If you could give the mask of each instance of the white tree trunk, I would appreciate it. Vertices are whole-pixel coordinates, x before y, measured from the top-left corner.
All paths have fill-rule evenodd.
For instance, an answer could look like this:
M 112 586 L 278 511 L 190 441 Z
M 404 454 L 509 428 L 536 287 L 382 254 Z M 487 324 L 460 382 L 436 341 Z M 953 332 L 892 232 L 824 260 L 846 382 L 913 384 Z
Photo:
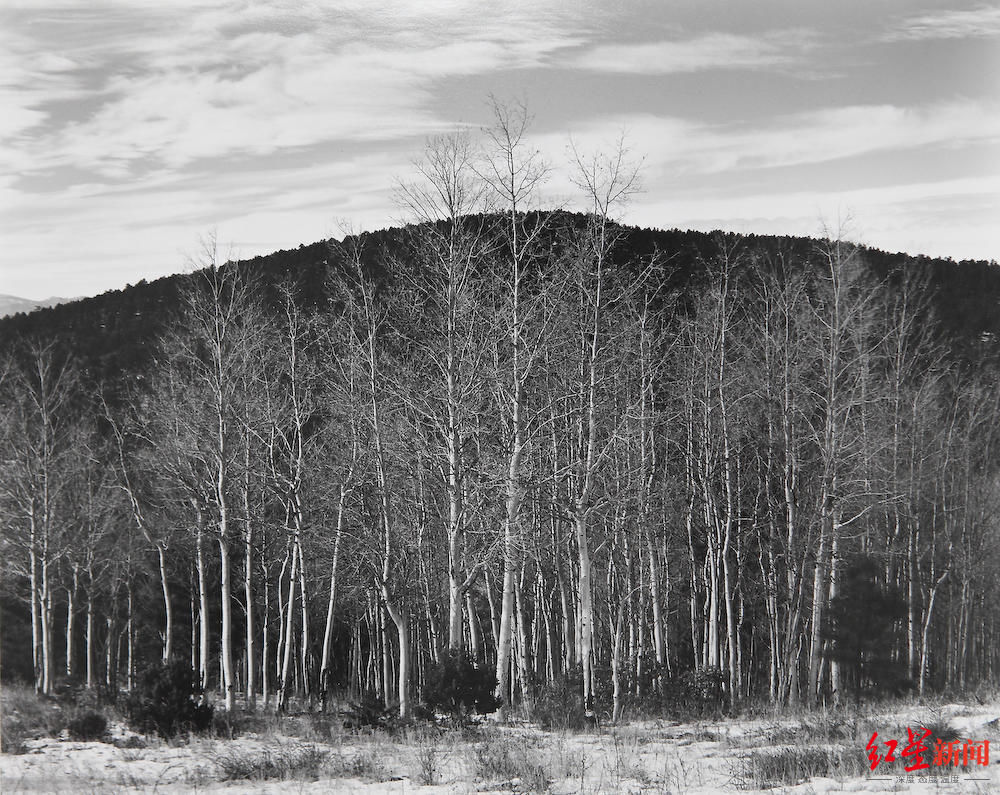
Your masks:
M 196 533 L 196 562 L 198 593 L 198 623 L 199 627 L 198 646 L 198 659 L 199 681 L 201 688 L 207 688 L 208 684 L 209 656 L 209 611 L 207 577 L 204 558 L 203 539 L 204 535 L 201 526 L 201 519 L 199 515 L 199 523 Z
M 232 712 L 234 704 L 234 679 L 232 637 L 232 598 L 231 565 L 229 543 L 224 529 L 220 529 L 219 545 L 221 564 L 221 633 L 221 663 L 224 693 L 224 705 L 227 712 Z M 221 519 L 220 525 L 224 527 L 225 519 Z

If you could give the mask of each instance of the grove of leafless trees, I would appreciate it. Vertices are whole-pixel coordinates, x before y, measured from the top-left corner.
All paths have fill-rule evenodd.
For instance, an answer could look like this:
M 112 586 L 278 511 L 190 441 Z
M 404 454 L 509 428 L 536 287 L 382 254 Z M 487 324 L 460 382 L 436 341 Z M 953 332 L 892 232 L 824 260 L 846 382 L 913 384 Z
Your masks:
M 589 210 L 586 216 L 536 210 L 547 168 L 527 143 L 524 111 L 497 107 L 495 123 L 480 139 L 457 135 L 429 141 L 414 182 L 398 186 L 399 202 L 412 220 L 393 249 L 362 233 L 329 245 L 330 281 L 320 306 L 306 307 L 295 279 L 268 285 L 208 244 L 142 377 L 96 382 L 58 340 L 24 339 L 0 361 L 0 563 L 5 604 L 26 614 L 35 687 L 48 694 L 65 678 L 117 692 L 148 664 L 184 657 L 229 710 L 239 701 L 283 711 L 293 696 L 323 706 L 332 695 L 371 693 L 406 716 L 418 701 L 426 672 L 445 649 L 460 649 L 496 669 L 502 709 L 531 704 L 553 681 L 572 681 L 588 709 L 608 709 L 616 720 L 688 670 L 717 670 L 728 701 L 817 702 L 868 692 L 972 688 L 997 676 L 997 371 L 954 355 L 935 320 L 934 297 L 918 267 L 877 276 L 860 249 L 833 233 L 806 249 L 720 234 L 697 276 L 678 281 L 670 251 L 634 254 L 614 218 L 639 184 L 622 146 L 610 156 L 573 153 L 573 174 Z

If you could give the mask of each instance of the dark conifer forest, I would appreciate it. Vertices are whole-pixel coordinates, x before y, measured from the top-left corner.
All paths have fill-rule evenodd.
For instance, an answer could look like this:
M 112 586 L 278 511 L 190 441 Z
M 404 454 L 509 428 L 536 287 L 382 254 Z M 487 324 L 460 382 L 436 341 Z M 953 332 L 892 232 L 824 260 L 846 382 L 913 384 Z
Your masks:
M 573 687 L 588 708 L 618 717 L 631 705 L 652 708 L 673 683 L 694 672 L 720 684 L 727 702 L 819 703 L 890 694 L 973 691 L 1000 676 L 998 509 L 1000 267 L 994 262 L 956 262 L 875 251 L 847 241 L 638 229 L 611 220 L 632 179 L 613 158 L 582 172 L 589 214 L 534 210 L 527 197 L 538 175 L 508 137 L 490 177 L 470 167 L 461 139 L 440 140 L 429 149 L 422 182 L 402 190 L 412 225 L 331 240 L 244 261 L 227 261 L 210 239 L 192 272 L 0 321 L 0 597 L 3 675 L 50 693 L 66 680 L 109 693 L 131 689 L 146 666 L 175 659 L 187 660 L 221 704 L 284 710 L 292 698 L 323 706 L 330 698 L 374 696 L 406 717 L 420 701 L 429 670 L 451 649 L 495 670 L 501 710 L 530 705 L 557 685 Z

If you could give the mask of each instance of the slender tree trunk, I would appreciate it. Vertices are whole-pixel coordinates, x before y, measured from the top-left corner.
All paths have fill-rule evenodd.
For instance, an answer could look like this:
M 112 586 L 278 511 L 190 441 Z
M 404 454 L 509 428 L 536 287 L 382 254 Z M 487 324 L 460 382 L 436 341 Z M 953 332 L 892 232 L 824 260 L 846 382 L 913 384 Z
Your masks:
M 66 627 L 65 637 L 66 641 L 66 665 L 65 672 L 68 679 L 74 677 L 74 652 L 75 639 L 74 635 L 76 603 L 76 598 L 78 590 L 78 567 L 74 564 L 72 568 L 72 587 L 67 590 Z
M 528 641 L 528 627 L 524 609 L 523 592 L 524 570 L 524 561 L 522 560 L 520 575 L 515 584 L 515 626 L 517 643 L 515 657 L 520 685 L 521 703 L 526 711 L 530 712 L 532 704 L 530 651 Z
M 472 595 L 468 590 L 465 594 L 466 611 L 469 627 L 470 654 L 475 661 L 482 662 L 484 658 L 484 653 L 482 637 L 482 630 Z
M 219 546 L 221 563 L 221 658 L 224 694 L 224 704 L 227 712 L 232 712 L 234 704 L 234 678 L 232 636 L 232 579 L 229 543 L 224 518 L 220 522 Z
M 198 650 L 199 680 L 201 688 L 207 689 L 208 685 L 209 657 L 209 612 L 207 575 L 204 557 L 203 540 L 204 535 L 201 524 L 201 517 L 199 512 L 196 534 L 196 561 L 198 592 L 198 615 L 199 635 Z
M 594 686 L 593 673 L 594 652 L 593 645 L 593 615 L 590 550 L 584 509 L 578 505 L 575 520 L 578 547 L 580 610 L 580 658 L 583 674 L 583 697 L 585 710 L 592 712 L 594 707 L 593 686 Z
M 311 643 L 310 625 L 308 611 L 307 582 L 305 564 L 301 542 L 301 535 L 297 533 L 297 547 L 299 559 L 299 583 L 301 614 L 301 633 L 300 664 L 303 692 L 310 698 L 310 709 L 313 704 L 314 691 L 312 687 L 313 667 L 310 663 Z
M 255 710 L 257 695 L 255 634 L 256 636 L 254 601 L 253 576 L 254 567 L 253 538 L 249 493 L 250 487 L 249 478 L 250 466 L 249 443 L 246 443 L 244 454 L 244 462 L 245 472 L 243 484 L 244 532 L 244 591 L 245 613 L 245 702 L 248 709 Z
M 395 604 L 390 599 L 387 591 L 383 591 L 383 598 L 385 602 L 386 611 L 396 628 L 399 651 L 397 690 L 399 701 L 399 716 L 404 719 L 409 717 L 411 707 L 410 702 L 410 676 L 411 656 L 408 620 L 407 615 Z
M 167 664 L 173 656 L 173 615 L 169 579 L 167 570 L 166 551 L 164 544 L 157 542 L 156 547 L 158 559 L 158 565 L 160 582 L 165 614 L 164 625 L 162 659 L 163 664 Z
M 127 607 L 126 642 L 126 691 L 132 692 L 134 685 L 135 661 L 134 653 L 135 649 L 134 603 L 134 596 L 131 578 L 126 580 Z
M 265 709 L 269 709 L 270 687 L 270 657 L 270 585 L 267 571 L 262 562 L 263 596 L 261 636 L 261 697 Z
M 462 575 L 459 569 L 463 531 L 463 515 L 461 471 L 461 438 L 458 425 L 458 387 L 456 375 L 457 364 L 455 350 L 453 307 L 448 315 L 449 332 L 447 366 L 448 426 L 447 452 L 448 458 L 448 584 L 449 604 L 448 647 L 454 650 L 461 649 L 463 644 L 462 618 L 463 610 Z M 454 307 L 454 297 L 449 295 L 449 306 Z
M 30 524 L 29 553 L 29 575 L 30 603 L 32 638 L 32 660 L 34 677 L 33 682 L 35 693 L 42 692 L 43 688 L 41 641 L 42 636 L 39 599 L 39 569 L 36 551 L 36 539 L 35 520 L 33 512 L 29 518 Z
M 920 659 L 920 665 L 918 683 L 918 694 L 922 697 L 925 691 L 926 677 L 929 665 L 929 634 L 937 594 L 940 587 L 947 578 L 950 572 L 946 569 L 934 583 L 930 590 L 921 632 Z
M 339 554 L 342 535 L 347 488 L 345 484 L 341 484 L 338 504 L 333 553 L 331 565 L 329 591 L 323 642 L 320 664 L 320 689 L 325 709 L 326 700 L 330 687 L 330 676 L 329 667 L 334 625 Z
M 499 624 L 499 619 L 493 587 L 488 573 L 484 578 L 484 589 L 486 594 L 489 611 L 491 636 L 494 646 L 495 655 L 499 654 L 498 648 L 500 635 Z M 499 669 L 497 669 L 497 674 L 499 677 Z
M 287 709 L 292 665 L 293 638 L 295 606 L 295 596 L 298 578 L 298 562 L 299 558 L 296 552 L 297 544 L 293 539 L 290 546 L 291 554 L 291 567 L 288 588 L 288 595 L 285 601 L 285 625 L 282 633 L 283 641 L 283 650 L 277 693 L 277 710 L 280 714 Z
M 497 676 L 498 680 L 497 695 L 501 701 L 500 712 L 502 720 L 508 717 L 512 696 L 511 677 L 512 649 L 515 614 L 515 593 L 519 556 L 519 539 L 520 509 L 522 497 L 522 487 L 519 481 L 521 461 L 524 450 L 524 436 L 521 417 L 522 401 L 520 380 L 515 376 L 514 393 L 511 408 L 512 413 L 513 441 L 507 474 L 503 548 L 503 584 L 497 655 Z
M 50 566 L 47 553 L 47 542 L 43 541 L 43 552 L 41 564 L 41 584 L 42 590 L 39 599 L 41 613 L 42 671 L 42 692 L 49 696 L 52 692 L 54 681 L 53 673 L 54 665 L 52 642 L 52 633 L 51 583 L 49 576 L 49 570 Z
M 86 670 L 86 689 L 92 691 L 96 685 L 95 668 L 95 650 L 94 623 L 95 619 L 92 593 L 93 583 L 91 579 L 87 592 L 87 599 L 85 629 L 86 658 L 85 662 Z

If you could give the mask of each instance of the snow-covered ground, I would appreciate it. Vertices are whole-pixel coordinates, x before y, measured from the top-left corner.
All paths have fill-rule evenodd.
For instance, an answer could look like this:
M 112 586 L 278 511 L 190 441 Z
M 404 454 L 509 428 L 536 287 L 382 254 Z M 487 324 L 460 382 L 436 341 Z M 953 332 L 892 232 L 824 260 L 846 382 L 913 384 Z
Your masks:
M 1000 792 L 1000 704 L 981 706 L 952 704 L 934 708 L 914 706 L 885 712 L 804 713 L 798 716 L 696 722 L 644 721 L 582 733 L 551 733 L 529 725 L 487 726 L 473 732 L 408 729 L 395 734 L 358 734 L 328 727 L 303 739 L 278 725 L 229 740 L 196 737 L 173 742 L 137 737 L 115 723 L 110 742 L 76 742 L 51 737 L 26 741 L 27 753 L 0 755 L 0 792 L 262 792 L 452 793 L 542 790 L 557 793 L 713 793 L 743 791 L 799 793 L 845 792 Z M 985 765 L 945 769 L 931 765 L 932 777 L 923 780 L 920 771 L 907 773 L 899 756 L 907 742 L 906 727 L 949 725 L 961 739 L 996 742 L 997 759 Z M 782 782 L 767 781 L 769 766 L 753 764 L 763 755 L 795 759 L 797 754 L 821 756 L 828 751 L 847 761 L 824 774 L 797 782 L 794 763 Z M 869 771 L 865 746 L 873 731 L 899 742 L 896 762 Z

